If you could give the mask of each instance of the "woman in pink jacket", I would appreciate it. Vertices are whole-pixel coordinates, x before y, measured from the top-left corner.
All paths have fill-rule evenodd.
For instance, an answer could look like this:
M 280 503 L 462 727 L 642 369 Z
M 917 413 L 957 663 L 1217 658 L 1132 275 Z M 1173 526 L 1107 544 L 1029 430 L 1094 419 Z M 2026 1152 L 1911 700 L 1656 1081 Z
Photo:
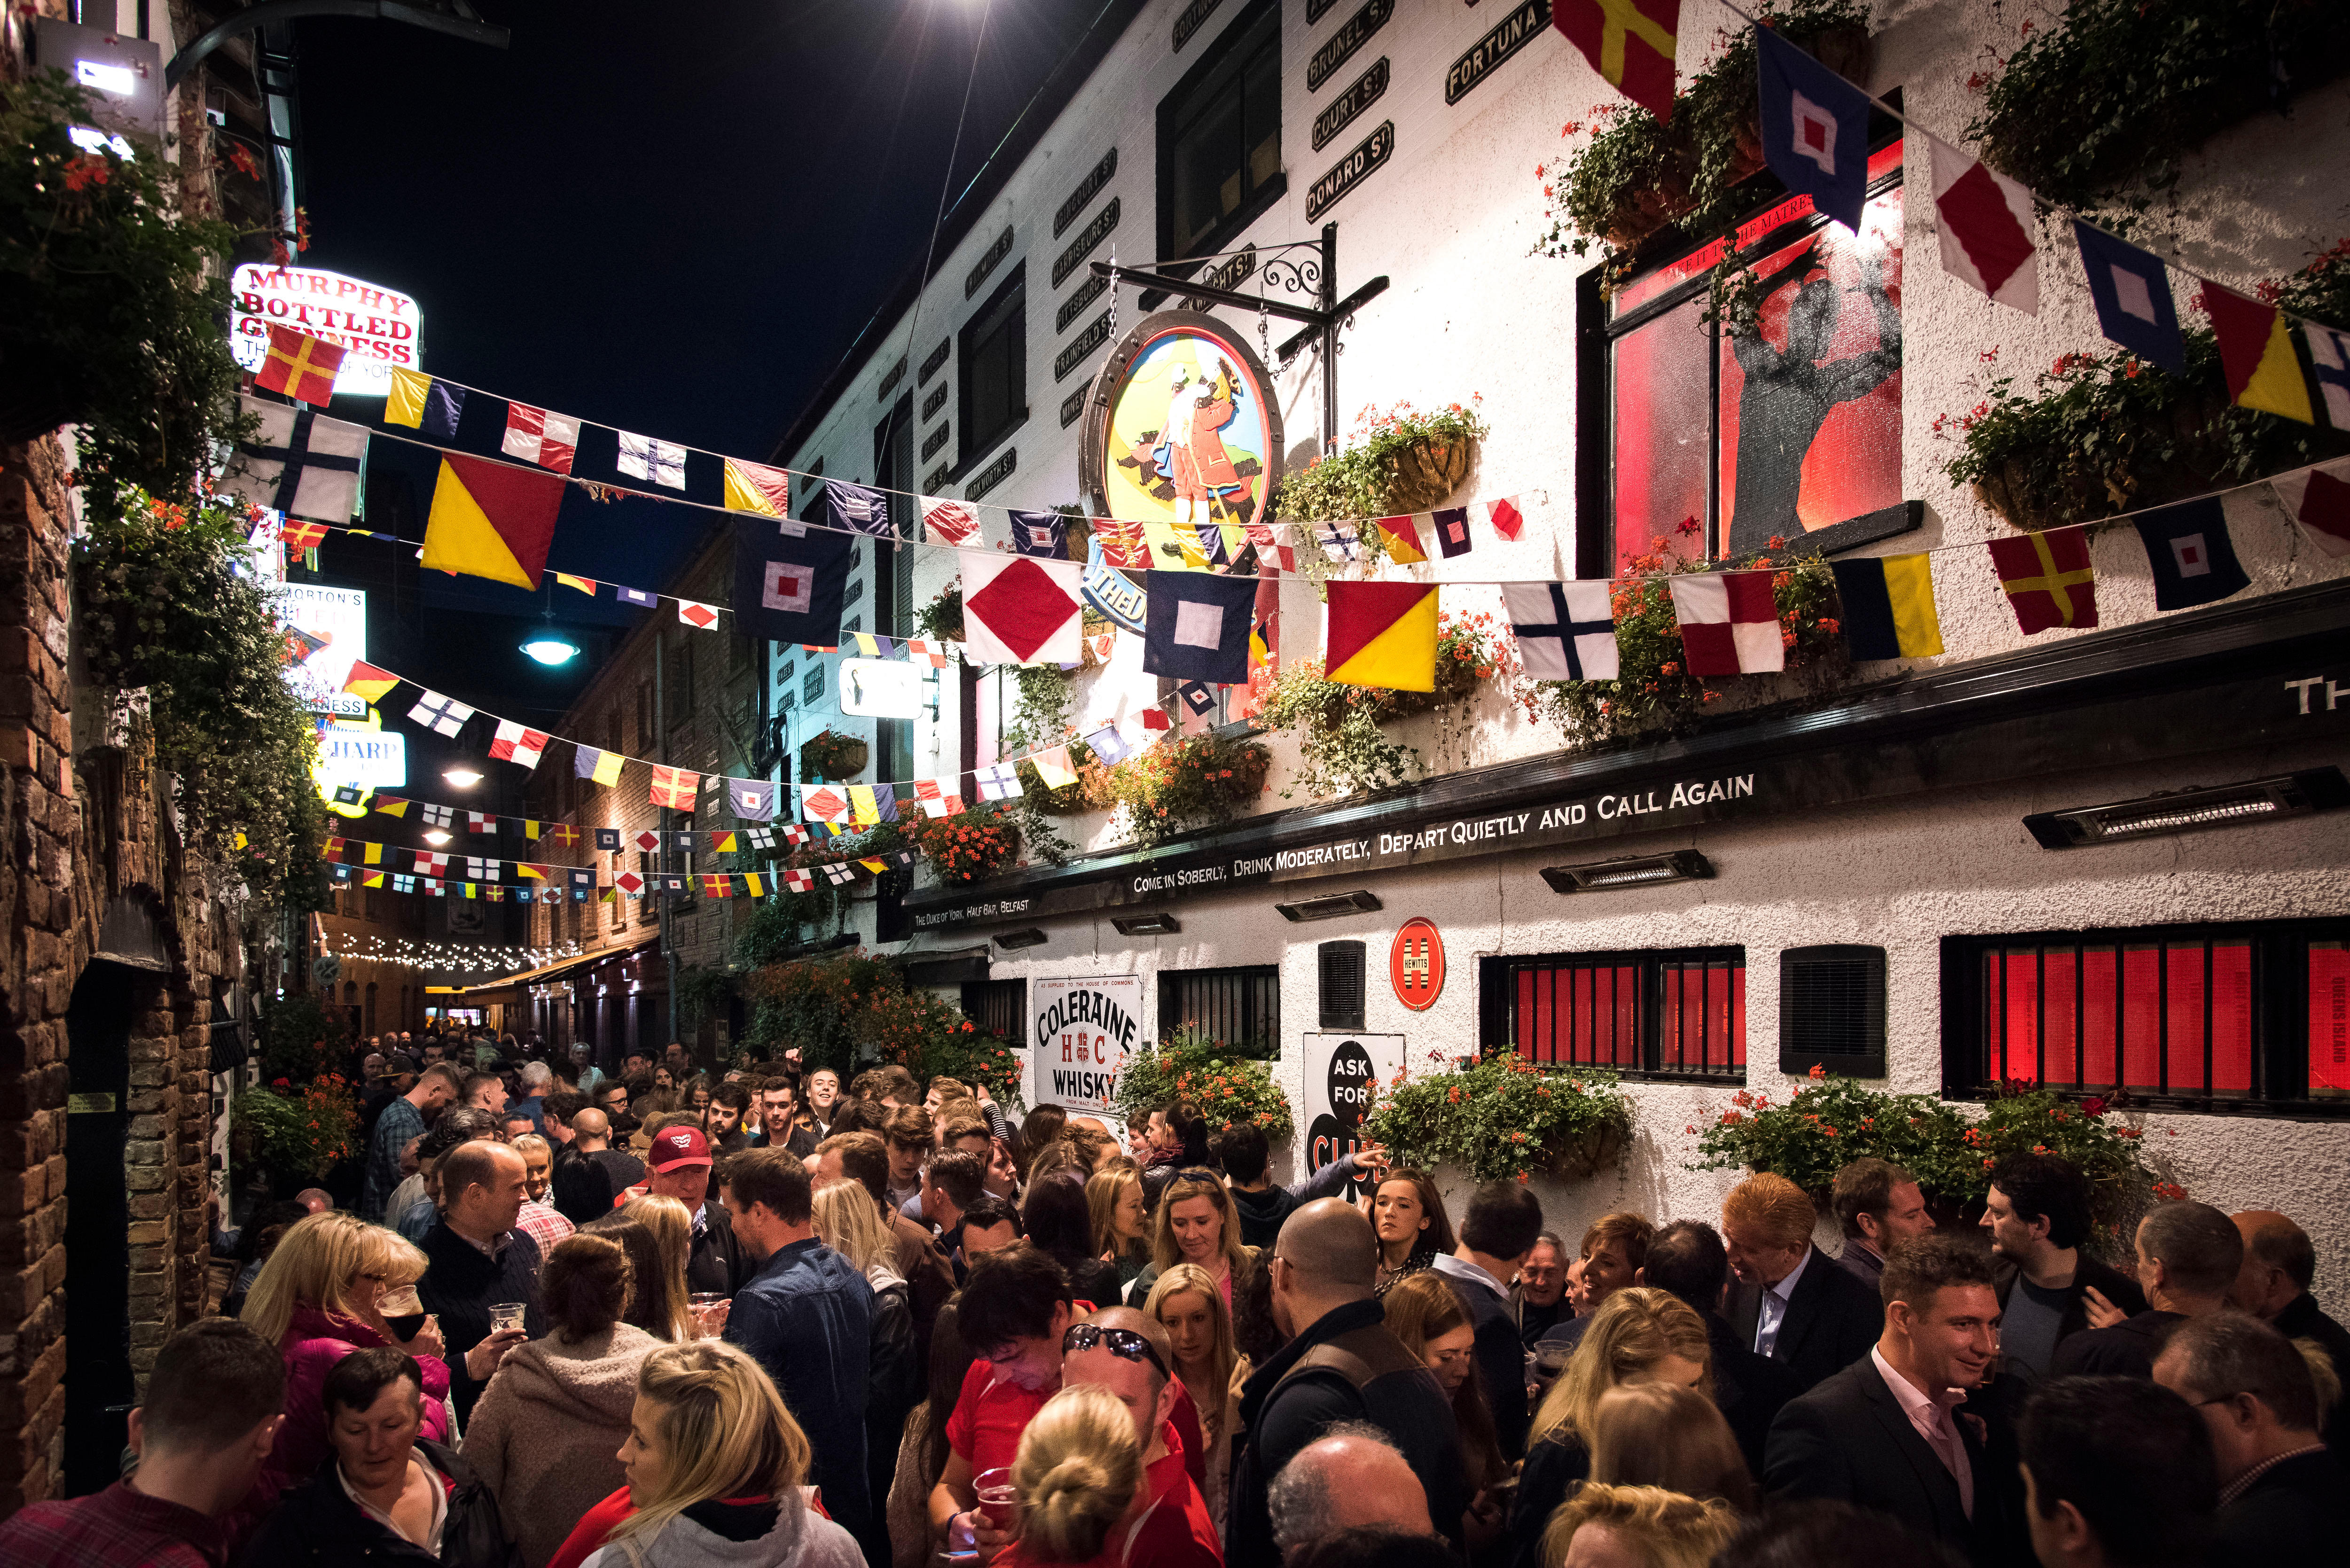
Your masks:
M 417 1358 L 424 1378 L 422 1438 L 447 1441 L 449 1378 L 436 1323 L 428 1317 L 410 1339 L 400 1339 L 380 1309 L 387 1293 L 415 1283 L 427 1266 L 424 1253 L 390 1229 L 367 1223 L 348 1211 L 326 1210 L 301 1220 L 288 1230 L 250 1288 L 242 1320 L 282 1350 L 286 1370 L 285 1417 L 258 1485 L 269 1496 L 310 1478 L 331 1453 L 322 1395 L 326 1376 L 341 1358 L 361 1348 L 391 1345 Z

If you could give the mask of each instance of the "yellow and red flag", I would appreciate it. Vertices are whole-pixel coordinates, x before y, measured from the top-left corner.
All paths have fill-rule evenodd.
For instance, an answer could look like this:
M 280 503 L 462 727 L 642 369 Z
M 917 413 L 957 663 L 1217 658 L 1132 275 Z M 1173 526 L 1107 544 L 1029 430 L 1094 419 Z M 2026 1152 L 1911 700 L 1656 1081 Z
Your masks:
M 650 805 L 685 811 L 695 810 L 700 784 L 700 774 L 679 767 L 656 765 L 654 769 L 650 790 Z
M 276 391 L 300 401 L 320 404 L 328 402 L 345 350 L 340 347 L 278 324 L 268 326 L 269 348 L 264 364 L 256 375 L 255 385 L 265 389 Z
M 379 701 L 399 684 L 400 678 L 391 672 L 359 660 L 354 660 L 342 690 L 359 695 L 366 701 L 371 704 Z
M 1391 582 L 1347 583 L 1328 583 L 1325 678 L 1334 683 L 1415 691 L 1433 691 L 1438 625 L 1439 593 L 1436 585 Z
M 567 484 L 554 474 L 458 454 L 442 455 L 424 537 L 421 563 L 427 568 L 479 576 L 528 588 L 538 586 Z
M 1553 13 L 1554 25 L 1583 55 L 1599 75 L 1662 123 L 1669 120 L 1673 105 L 1679 0 L 1556 0 Z
M 2277 308 L 2208 283 L 2200 290 L 2200 301 L 2212 323 L 2230 397 L 2236 404 L 2314 424 L 2314 409 L 2285 320 Z

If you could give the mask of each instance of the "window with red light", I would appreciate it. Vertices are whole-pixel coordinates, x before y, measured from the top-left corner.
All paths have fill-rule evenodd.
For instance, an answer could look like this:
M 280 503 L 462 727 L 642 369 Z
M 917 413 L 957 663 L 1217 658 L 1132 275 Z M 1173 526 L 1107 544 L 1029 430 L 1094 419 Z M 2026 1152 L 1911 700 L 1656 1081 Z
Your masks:
M 1995 1083 L 2018 1080 L 2071 1091 L 2120 1094 L 2143 1100 L 2217 1107 L 2275 1106 L 2350 1109 L 2350 922 L 2295 922 L 1950 939 L 1946 941 L 1946 1085 L 1953 1093 L 1981 1092 Z
M 1807 196 L 1789 196 L 1721 237 L 1631 278 L 1604 304 L 1607 379 L 1604 496 L 1592 496 L 1591 514 L 1608 519 L 1606 556 L 1611 573 L 1658 550 L 1695 559 L 1753 554 L 1775 535 L 1794 537 L 1900 504 L 1902 151 L 1898 140 L 1870 156 L 1871 195 L 1857 235 L 1817 214 Z M 1760 301 L 1755 327 L 1735 334 L 1705 321 L 1711 269 L 1734 249 Z
M 1633 1076 L 1743 1081 L 1745 1066 L 1745 964 L 1742 948 L 1616 953 L 1559 954 L 1481 960 L 1481 1013 L 1487 1049 L 1509 1049 L 1535 1064 L 1605 1066 Z

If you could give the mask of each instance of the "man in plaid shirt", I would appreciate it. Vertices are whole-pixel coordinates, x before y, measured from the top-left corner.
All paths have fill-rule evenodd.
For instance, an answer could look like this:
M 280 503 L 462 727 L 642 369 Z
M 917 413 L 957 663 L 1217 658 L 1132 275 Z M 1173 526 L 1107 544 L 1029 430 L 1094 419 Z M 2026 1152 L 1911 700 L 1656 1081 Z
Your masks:
M 401 1153 L 411 1140 L 422 1136 L 430 1120 L 458 1097 L 463 1080 L 457 1069 L 442 1062 L 426 1067 L 413 1087 L 405 1095 L 391 1101 L 379 1116 L 369 1152 L 359 1210 L 362 1218 L 375 1223 L 386 1223 L 385 1207 L 391 1194 L 404 1178 L 400 1166 Z
M 139 1463 L 133 1474 L 99 1492 L 68 1501 L 36 1501 L 0 1524 L 0 1561 L 15 1568 L 222 1568 L 234 1544 L 226 1517 L 245 1501 L 275 1442 L 285 1394 L 285 1366 L 280 1352 L 238 1321 L 211 1317 L 176 1333 L 161 1347 L 143 1403 L 129 1416 L 129 1438 Z

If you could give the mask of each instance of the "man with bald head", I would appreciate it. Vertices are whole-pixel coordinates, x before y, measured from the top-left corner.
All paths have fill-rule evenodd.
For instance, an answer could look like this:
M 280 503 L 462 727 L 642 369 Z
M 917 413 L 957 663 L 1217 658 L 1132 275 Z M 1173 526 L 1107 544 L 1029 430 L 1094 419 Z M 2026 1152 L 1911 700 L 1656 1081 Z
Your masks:
M 1343 1421 L 1303 1449 L 1274 1478 L 1268 1496 L 1274 1542 L 1284 1561 L 1294 1560 L 1305 1546 L 1347 1529 L 1375 1528 L 1417 1536 L 1434 1536 L 1425 1490 L 1405 1459 L 1380 1429 L 1367 1423 Z
M 461 1422 L 470 1417 L 474 1403 L 509 1349 L 546 1331 L 540 1303 L 541 1253 L 534 1239 L 515 1226 L 528 1190 L 524 1157 L 501 1141 L 477 1140 L 459 1145 L 443 1157 L 438 1168 L 442 1198 L 441 1215 L 420 1244 L 428 1264 L 416 1287 L 425 1311 L 437 1315 L 451 1377 L 451 1397 Z M 519 1325 L 504 1324 L 499 1307 L 521 1307 Z
M 2232 1305 L 2271 1324 L 2289 1339 L 2312 1341 L 2325 1354 L 2345 1390 L 2350 1390 L 2350 1331 L 2320 1309 L 2310 1290 L 2314 1272 L 2314 1251 L 2309 1236 L 2289 1217 L 2272 1210 L 2246 1210 L 2230 1217 L 2243 1241 L 2244 1252 L 2237 1281 L 2230 1293 Z M 2323 1436 L 2337 1459 L 2350 1464 L 2350 1393 L 2334 1403 L 2323 1424 Z
M 1450 1402 L 1426 1367 L 1384 1325 L 1383 1308 L 1373 1293 L 1378 1247 L 1368 1220 L 1343 1199 L 1326 1199 L 1305 1204 L 1288 1217 L 1267 1260 L 1274 1316 L 1292 1339 L 1252 1375 L 1242 1393 L 1240 1446 L 1234 1461 L 1226 1522 L 1225 1556 L 1232 1568 L 1275 1568 L 1280 1557 L 1273 1540 L 1268 1495 L 1272 1480 L 1301 1452 L 1342 1421 L 1366 1423 L 1384 1436 L 1428 1486 L 1427 1510 L 1441 1533 L 1461 1548 L 1462 1517 L 1469 1502 L 1461 1450 Z
M 645 1179 L 645 1166 L 634 1157 L 610 1147 L 610 1121 L 605 1111 L 590 1106 L 578 1109 L 570 1119 L 571 1139 L 568 1154 L 556 1168 L 552 1187 L 555 1209 L 576 1225 L 584 1225 L 612 1210 L 619 1195 Z
M 1130 1308 L 1112 1306 L 1070 1326 L 1063 1335 L 1062 1386 L 1092 1385 L 1107 1389 L 1133 1414 L 1142 1450 L 1147 1501 L 1137 1501 L 1144 1514 L 1136 1535 L 1124 1542 L 1124 1561 L 1162 1568 L 1220 1568 L 1222 1555 L 1214 1525 L 1201 1492 L 1188 1470 L 1184 1448 L 1170 1419 L 1179 1386 L 1172 1376 L 1172 1352 L 1166 1331 L 1156 1319 Z

